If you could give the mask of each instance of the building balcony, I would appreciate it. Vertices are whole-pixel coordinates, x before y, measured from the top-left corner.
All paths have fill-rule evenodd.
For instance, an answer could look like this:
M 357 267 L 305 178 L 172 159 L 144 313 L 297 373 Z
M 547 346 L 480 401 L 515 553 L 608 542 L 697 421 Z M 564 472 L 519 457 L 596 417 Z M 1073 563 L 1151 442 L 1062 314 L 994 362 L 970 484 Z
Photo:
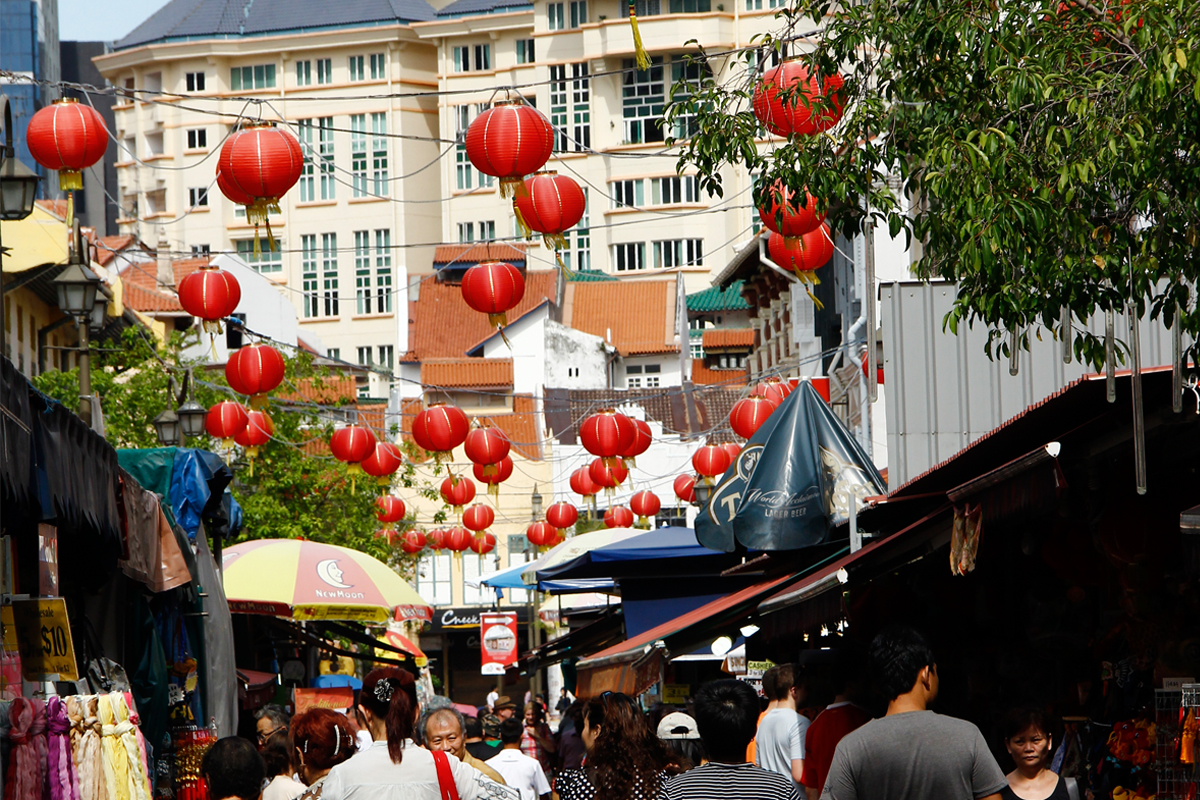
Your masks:
M 733 47 L 735 36 L 733 14 L 724 12 L 663 14 L 638 17 L 639 31 L 646 50 L 652 54 L 677 52 L 695 49 L 695 45 L 684 46 L 687 41 L 695 40 L 707 50 Z M 539 47 L 545 47 L 546 59 L 560 60 L 632 58 L 635 51 L 629 19 L 620 17 L 587 24 L 575 31 L 540 39 Z

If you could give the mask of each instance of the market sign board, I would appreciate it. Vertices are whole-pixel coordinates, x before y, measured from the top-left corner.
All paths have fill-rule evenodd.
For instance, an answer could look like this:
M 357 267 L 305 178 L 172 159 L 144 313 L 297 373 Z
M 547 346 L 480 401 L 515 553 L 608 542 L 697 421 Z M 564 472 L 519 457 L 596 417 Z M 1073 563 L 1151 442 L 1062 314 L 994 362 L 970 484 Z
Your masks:
M 298 688 L 294 689 L 295 715 L 314 708 L 322 708 L 336 710 L 353 708 L 353 690 L 349 687 L 327 687 L 323 688 Z
M 481 674 L 495 676 L 504 674 L 507 667 L 517 663 L 517 615 L 513 612 L 483 612 L 479 614 L 480 623 L 482 661 Z
M 62 598 L 37 598 L 12 601 L 13 618 L 24 678 L 30 682 L 47 680 L 50 676 L 57 675 L 60 681 L 78 681 L 79 677 L 67 614 L 66 601 Z

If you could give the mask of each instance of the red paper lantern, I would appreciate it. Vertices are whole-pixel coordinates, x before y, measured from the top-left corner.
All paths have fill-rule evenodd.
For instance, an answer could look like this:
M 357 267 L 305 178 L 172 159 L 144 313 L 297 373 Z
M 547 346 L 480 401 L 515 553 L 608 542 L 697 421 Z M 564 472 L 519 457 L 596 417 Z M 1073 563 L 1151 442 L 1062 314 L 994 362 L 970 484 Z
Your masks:
M 438 552 L 445 548 L 445 541 L 446 529 L 442 528 L 431 530 L 427 535 L 426 540 L 427 545 L 433 552 Z
M 404 519 L 406 512 L 406 505 L 400 498 L 390 495 L 384 495 L 377 498 L 375 502 L 377 509 L 377 520 L 390 526 Z
M 462 518 L 462 522 L 463 526 L 474 532 L 482 531 L 490 527 L 495 522 L 495 516 L 494 512 L 490 507 L 480 504 L 475 504 L 466 509 L 463 513 Z
M 778 378 L 770 378 L 755 385 L 751 390 L 751 396 L 761 397 L 773 402 L 777 407 L 791 392 L 791 387 L 790 383 L 782 381 Z
M 634 494 L 630 500 L 629 506 L 632 512 L 638 516 L 640 525 L 647 523 L 647 518 L 658 514 L 661 508 L 661 503 L 656 494 L 650 491 L 644 490 Z
M 607 511 L 604 516 L 604 523 L 607 528 L 627 528 L 632 527 L 634 520 L 634 513 L 624 506 L 615 506 Z
M 472 165 L 481 172 L 500 179 L 501 196 L 507 198 L 524 191 L 524 177 L 541 169 L 552 155 L 554 144 L 554 130 L 548 119 L 536 109 L 519 101 L 502 101 L 480 114 L 470 123 L 465 140 L 465 148 Z
M 447 549 L 456 553 L 460 553 L 466 550 L 470 545 L 473 536 L 472 532 L 461 526 L 454 526 L 446 530 L 442 545 Z
M 620 454 L 627 469 L 636 467 L 636 456 L 643 454 L 649 447 L 652 442 L 652 434 L 648 423 L 642 420 L 633 419 L 635 434 L 631 445 Z
M 484 465 L 477 464 L 473 465 L 473 473 L 476 479 L 487 486 L 487 493 L 494 498 L 498 498 L 499 492 L 498 486 L 512 475 L 514 467 L 510 456 L 506 456 L 497 463 L 488 467 L 494 467 L 494 471 L 489 474 Z
M 216 176 L 216 181 L 218 188 L 224 196 L 237 205 L 249 205 L 254 202 L 254 198 L 248 194 L 241 191 L 237 186 L 233 185 L 230 179 L 220 171 L 219 165 Z
M 727 442 L 722 445 L 723 448 L 730 457 L 730 466 L 732 467 L 736 462 L 742 450 L 741 446 L 735 443 Z
M 620 485 L 628 476 L 628 471 L 619 460 L 614 464 L 607 463 L 604 459 L 597 458 L 589 467 L 589 474 L 595 485 L 607 489 L 613 489 Z
M 528 527 L 526 534 L 529 542 L 539 548 L 551 546 L 558 536 L 558 531 L 550 524 L 546 522 L 535 522 Z
M 469 422 L 464 412 L 455 406 L 443 404 L 435 404 L 420 412 L 414 421 L 412 432 L 413 438 L 419 447 L 432 454 L 438 463 L 451 455 L 451 451 L 463 443 L 469 431 Z
M 285 373 L 285 362 L 281 354 L 273 346 L 262 344 L 255 344 L 238 349 L 230 355 L 225 368 L 225 373 L 229 386 L 240 394 L 250 395 L 250 406 L 255 409 L 265 407 L 267 403 L 266 395 L 281 384 Z
M 202 320 L 204 330 L 212 334 L 221 332 L 220 321 L 234 313 L 239 305 L 241 297 L 240 284 L 232 274 L 214 267 L 203 267 L 183 277 L 178 286 L 177 291 L 180 304 L 188 314 Z
M 450 475 L 442 483 L 440 489 L 441 496 L 446 504 L 451 506 L 455 513 L 462 513 L 463 507 L 471 502 L 476 494 L 476 488 L 473 482 L 463 477 Z
M 593 500 L 600 487 L 595 482 L 591 477 L 589 467 L 580 467 L 573 472 L 569 480 L 571 490 L 589 500 Z
M 511 263 L 492 261 L 475 265 L 464 272 L 460 290 L 467 305 L 476 311 L 487 314 L 489 326 L 502 327 L 507 325 L 506 312 L 516 307 L 522 300 L 525 289 L 525 279 L 520 270 Z
M 255 252 L 259 251 L 257 227 L 266 224 L 271 248 L 275 249 L 274 239 L 270 232 L 268 212 L 279 213 L 278 201 L 298 180 L 303 169 L 304 157 L 300 144 L 291 133 L 270 123 L 255 123 L 233 132 L 224 140 L 218 160 L 217 170 L 222 179 L 217 186 L 224 192 L 226 187 L 231 187 L 236 191 L 226 195 L 230 200 L 246 205 L 247 221 L 255 227 Z M 244 203 L 246 197 L 251 197 L 252 203 Z
M 361 471 L 360 463 L 375 452 L 377 441 L 373 432 L 364 427 L 356 425 L 350 425 L 335 431 L 331 436 L 330 445 L 331 452 L 336 459 L 348 464 L 352 472 Z
M 274 431 L 273 422 L 265 412 L 252 410 L 247 413 L 247 424 L 241 431 L 234 436 L 235 443 L 244 448 L 249 464 L 249 476 L 253 477 L 254 462 L 258 455 L 259 448 L 269 442 Z
M 677 498 L 684 502 L 689 503 L 695 502 L 694 485 L 695 481 L 695 477 L 689 474 L 682 474 L 677 476 L 673 483 L 673 488 Z
M 248 426 L 248 416 L 245 409 L 236 401 L 227 400 L 218 403 L 211 407 L 206 418 L 206 430 L 213 437 L 221 440 L 224 447 L 228 449 L 232 447 L 236 436 Z
M 501 429 L 494 427 L 476 427 L 469 432 L 464 442 L 464 451 L 468 459 L 475 464 L 483 466 L 483 471 L 485 475 L 495 474 L 498 470 L 497 464 L 510 453 L 511 443 L 507 435 Z
M 470 549 L 479 555 L 485 555 L 493 551 L 496 545 L 496 539 L 493 534 L 486 532 L 480 532 L 471 538 L 469 545 Z
M 102 118 L 90 105 L 78 102 L 75 98 L 62 98 L 36 112 L 29 120 L 26 129 L 26 144 L 33 159 L 47 169 L 58 171 L 60 191 L 69 191 L 83 188 L 82 171 L 100 161 L 106 153 L 109 141 L 109 134 Z
M 751 395 L 738 401 L 734 405 L 730 413 L 729 420 L 734 433 L 745 439 L 750 439 L 775 410 L 778 406 L 779 402 L 768 396 Z
M 426 547 L 426 535 L 422 532 L 416 529 L 405 532 L 401 538 L 401 548 L 404 553 L 409 554 L 415 554 L 420 552 Z
M 555 171 L 541 171 L 525 180 L 526 195 L 515 197 L 513 203 L 519 224 L 531 232 L 541 233 L 546 247 L 552 250 L 567 249 L 567 242 L 564 232 L 576 225 L 582 218 L 585 211 L 586 199 L 582 190 L 576 181 Z
M 619 457 L 627 450 L 633 446 L 637 433 L 637 428 L 633 421 L 624 415 L 612 409 L 605 409 L 584 420 L 579 429 L 580 442 L 589 453 L 604 459 L 609 463 L 619 463 Z
M 813 283 L 817 282 L 813 272 L 828 263 L 835 252 L 830 230 L 827 224 L 822 223 L 818 228 L 797 239 L 789 240 L 776 233 L 771 234 L 768 243 L 768 249 L 771 259 L 782 268 L 793 270 L 802 281 Z
M 789 60 L 766 71 L 753 93 L 752 104 L 755 115 L 768 130 L 782 138 L 794 134 L 809 135 L 832 128 L 841 118 L 845 102 L 843 90 L 844 82 L 840 75 L 835 74 L 821 81 L 809 75 L 807 67 L 797 60 Z M 820 110 L 813 107 L 822 104 Z
M 760 218 L 767 229 L 784 237 L 789 240 L 795 240 L 814 230 L 824 222 L 826 214 L 816 212 L 816 199 L 806 191 L 801 193 L 788 188 L 778 181 L 773 186 L 764 204 L 758 210 Z
M 390 476 L 396 473 L 402 464 L 403 458 L 399 447 L 390 442 L 379 441 L 376 445 L 374 451 L 361 462 L 361 467 L 364 472 L 377 479 L 377 483 L 381 486 L 388 486 L 391 481 Z
M 692 463 L 698 474 L 704 477 L 706 483 L 712 483 L 711 479 L 724 473 L 730 465 L 730 456 L 720 445 L 704 445 L 693 454 Z
M 557 530 L 563 530 L 574 525 L 578 519 L 578 510 L 572 505 L 565 502 L 558 502 L 553 504 L 547 509 L 546 514 L 547 522 Z

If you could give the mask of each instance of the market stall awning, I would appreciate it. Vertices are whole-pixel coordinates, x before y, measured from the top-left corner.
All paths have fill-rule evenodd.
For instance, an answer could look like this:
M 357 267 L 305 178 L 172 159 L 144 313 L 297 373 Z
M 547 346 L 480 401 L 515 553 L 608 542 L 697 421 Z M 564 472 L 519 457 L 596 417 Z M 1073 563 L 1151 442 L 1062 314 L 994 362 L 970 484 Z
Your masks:
M 800 576 L 790 573 L 784 576 L 768 579 L 713 601 L 600 652 L 579 662 L 577 696 L 587 698 L 609 690 L 636 694 L 645 689 L 644 683 L 652 673 L 656 682 L 658 675 L 657 664 L 650 663 L 656 658 L 662 659 L 662 651 L 654 645 L 662 639 L 669 649 L 686 648 L 727 633 L 727 629 L 754 613 L 759 602 L 769 594 L 793 583 Z
M 224 585 L 230 609 L 236 613 L 253 613 L 307 620 L 348 620 L 383 622 L 393 617 L 432 620 L 432 609 L 409 584 L 384 563 L 366 554 L 338 546 L 303 540 L 267 539 L 246 542 L 226 549 L 223 555 Z
M 598 620 L 582 626 L 531 650 L 518 660 L 517 668 L 525 675 L 558 663 L 567 658 L 580 658 L 605 649 L 624 639 L 623 611 L 621 606 L 617 605 L 608 608 Z
M 570 560 L 558 564 L 538 567 L 535 571 L 539 581 L 604 577 L 619 578 L 632 575 L 659 574 L 665 572 L 675 575 L 719 574 L 723 570 L 740 562 L 741 556 L 712 550 L 700 544 L 693 529 L 681 527 L 664 527 L 590 549 Z
M 569 538 L 564 542 L 554 547 L 541 558 L 525 567 L 521 574 L 526 586 L 532 586 L 539 583 L 538 573 L 569 562 L 597 548 L 643 535 L 646 531 L 630 528 L 607 528 L 586 533 Z M 579 589 L 587 592 L 595 589 Z
M 399 633 L 394 631 L 388 631 L 379 638 L 383 641 L 390 645 L 394 648 L 419 660 L 427 658 L 422 650 L 410 640 Z

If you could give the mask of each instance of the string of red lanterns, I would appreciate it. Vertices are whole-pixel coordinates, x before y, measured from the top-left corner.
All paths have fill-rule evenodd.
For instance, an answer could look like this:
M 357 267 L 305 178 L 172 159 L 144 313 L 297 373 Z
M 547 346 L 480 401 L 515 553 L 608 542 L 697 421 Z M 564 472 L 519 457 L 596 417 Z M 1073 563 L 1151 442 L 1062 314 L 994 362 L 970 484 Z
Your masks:
M 451 507 L 454 513 L 461 514 L 464 506 L 470 503 L 476 495 L 476 487 L 472 481 L 463 477 L 451 475 L 442 482 L 440 489 L 440 494 L 444 502 Z
M 243 429 L 234 435 L 234 442 L 243 448 L 249 463 L 248 475 L 253 478 L 254 464 L 259 452 L 259 448 L 269 442 L 274 432 L 273 421 L 264 411 L 252 410 L 247 413 L 247 423 Z
M 554 130 L 548 119 L 539 111 L 519 100 L 506 100 L 497 103 L 477 116 L 469 125 L 465 139 L 465 148 L 472 165 L 482 173 L 499 179 L 501 197 L 509 198 L 525 191 L 524 177 L 542 169 L 552 154 L 554 146 Z
M 786 138 L 793 134 L 810 135 L 829 130 L 841 119 L 845 103 L 843 78 L 837 74 L 821 78 L 810 75 L 808 68 L 798 60 L 789 59 L 765 72 L 755 88 L 752 99 L 752 106 L 755 116 L 773 134 Z
M 228 449 L 232 447 L 236 436 L 244 430 L 248 423 L 248 416 L 246 410 L 237 401 L 228 400 L 219 402 L 211 407 L 206 417 L 205 427 L 207 432 L 216 439 L 220 439 L 224 448 Z
M 487 493 L 495 499 L 499 497 L 499 484 L 507 480 L 513 473 L 514 466 L 510 456 L 506 456 L 497 463 L 489 466 L 496 468 L 490 474 L 483 465 L 477 464 L 473 465 L 473 473 L 476 479 L 487 486 Z
M 638 524 L 646 525 L 649 517 L 657 515 L 661 508 L 661 502 L 655 493 L 647 490 L 636 492 L 630 499 L 629 506 L 630 510 L 638 516 Z
M 285 374 L 286 366 L 284 359 L 277 349 L 267 344 L 253 344 L 239 349 L 230 354 L 225 367 L 225 373 L 228 385 L 237 393 L 251 396 L 249 406 L 253 409 L 263 409 L 267 404 L 266 395 L 278 387 L 282 382 Z
M 277 249 L 269 224 L 269 212 L 280 213 L 279 200 L 299 180 L 304 164 L 304 155 L 298 140 L 289 132 L 272 123 L 254 122 L 234 131 L 223 142 L 217 163 L 218 187 L 231 201 L 245 205 L 247 222 L 255 227 L 254 254 L 257 258 L 261 253 L 258 229 L 261 224 L 266 226 L 270 250 Z
M 505 432 L 499 428 L 476 426 L 469 431 L 464 442 L 464 451 L 468 459 L 474 464 L 482 466 L 484 475 L 492 475 L 498 472 L 498 464 L 509 454 L 511 447 L 511 441 Z
M 417 445 L 434 456 L 435 461 L 439 463 L 450 457 L 453 450 L 464 442 L 470 427 L 468 419 L 463 411 L 456 406 L 444 404 L 434 404 L 418 413 L 411 432 Z
M 512 202 L 518 223 L 528 240 L 535 232 L 542 234 L 544 246 L 557 252 L 567 247 L 565 232 L 579 223 L 585 211 L 586 197 L 576 180 L 552 170 L 537 172 L 525 181 L 525 194 L 516 196 Z
M 609 509 L 604 516 L 604 523 L 607 528 L 627 528 L 632 527 L 634 521 L 634 517 L 633 513 L 630 509 L 623 506 L 616 506 Z
M 460 288 L 464 300 L 473 310 L 487 314 L 489 326 L 502 328 L 508 325 L 506 314 L 522 301 L 525 290 L 525 277 L 517 267 L 507 262 L 489 261 L 472 266 L 463 275 Z
M 397 472 L 403 463 L 403 456 L 398 446 L 390 442 L 378 441 L 373 452 L 360 462 L 362 470 L 367 474 L 376 478 L 377 484 L 381 487 L 387 487 L 391 482 L 391 476 Z

